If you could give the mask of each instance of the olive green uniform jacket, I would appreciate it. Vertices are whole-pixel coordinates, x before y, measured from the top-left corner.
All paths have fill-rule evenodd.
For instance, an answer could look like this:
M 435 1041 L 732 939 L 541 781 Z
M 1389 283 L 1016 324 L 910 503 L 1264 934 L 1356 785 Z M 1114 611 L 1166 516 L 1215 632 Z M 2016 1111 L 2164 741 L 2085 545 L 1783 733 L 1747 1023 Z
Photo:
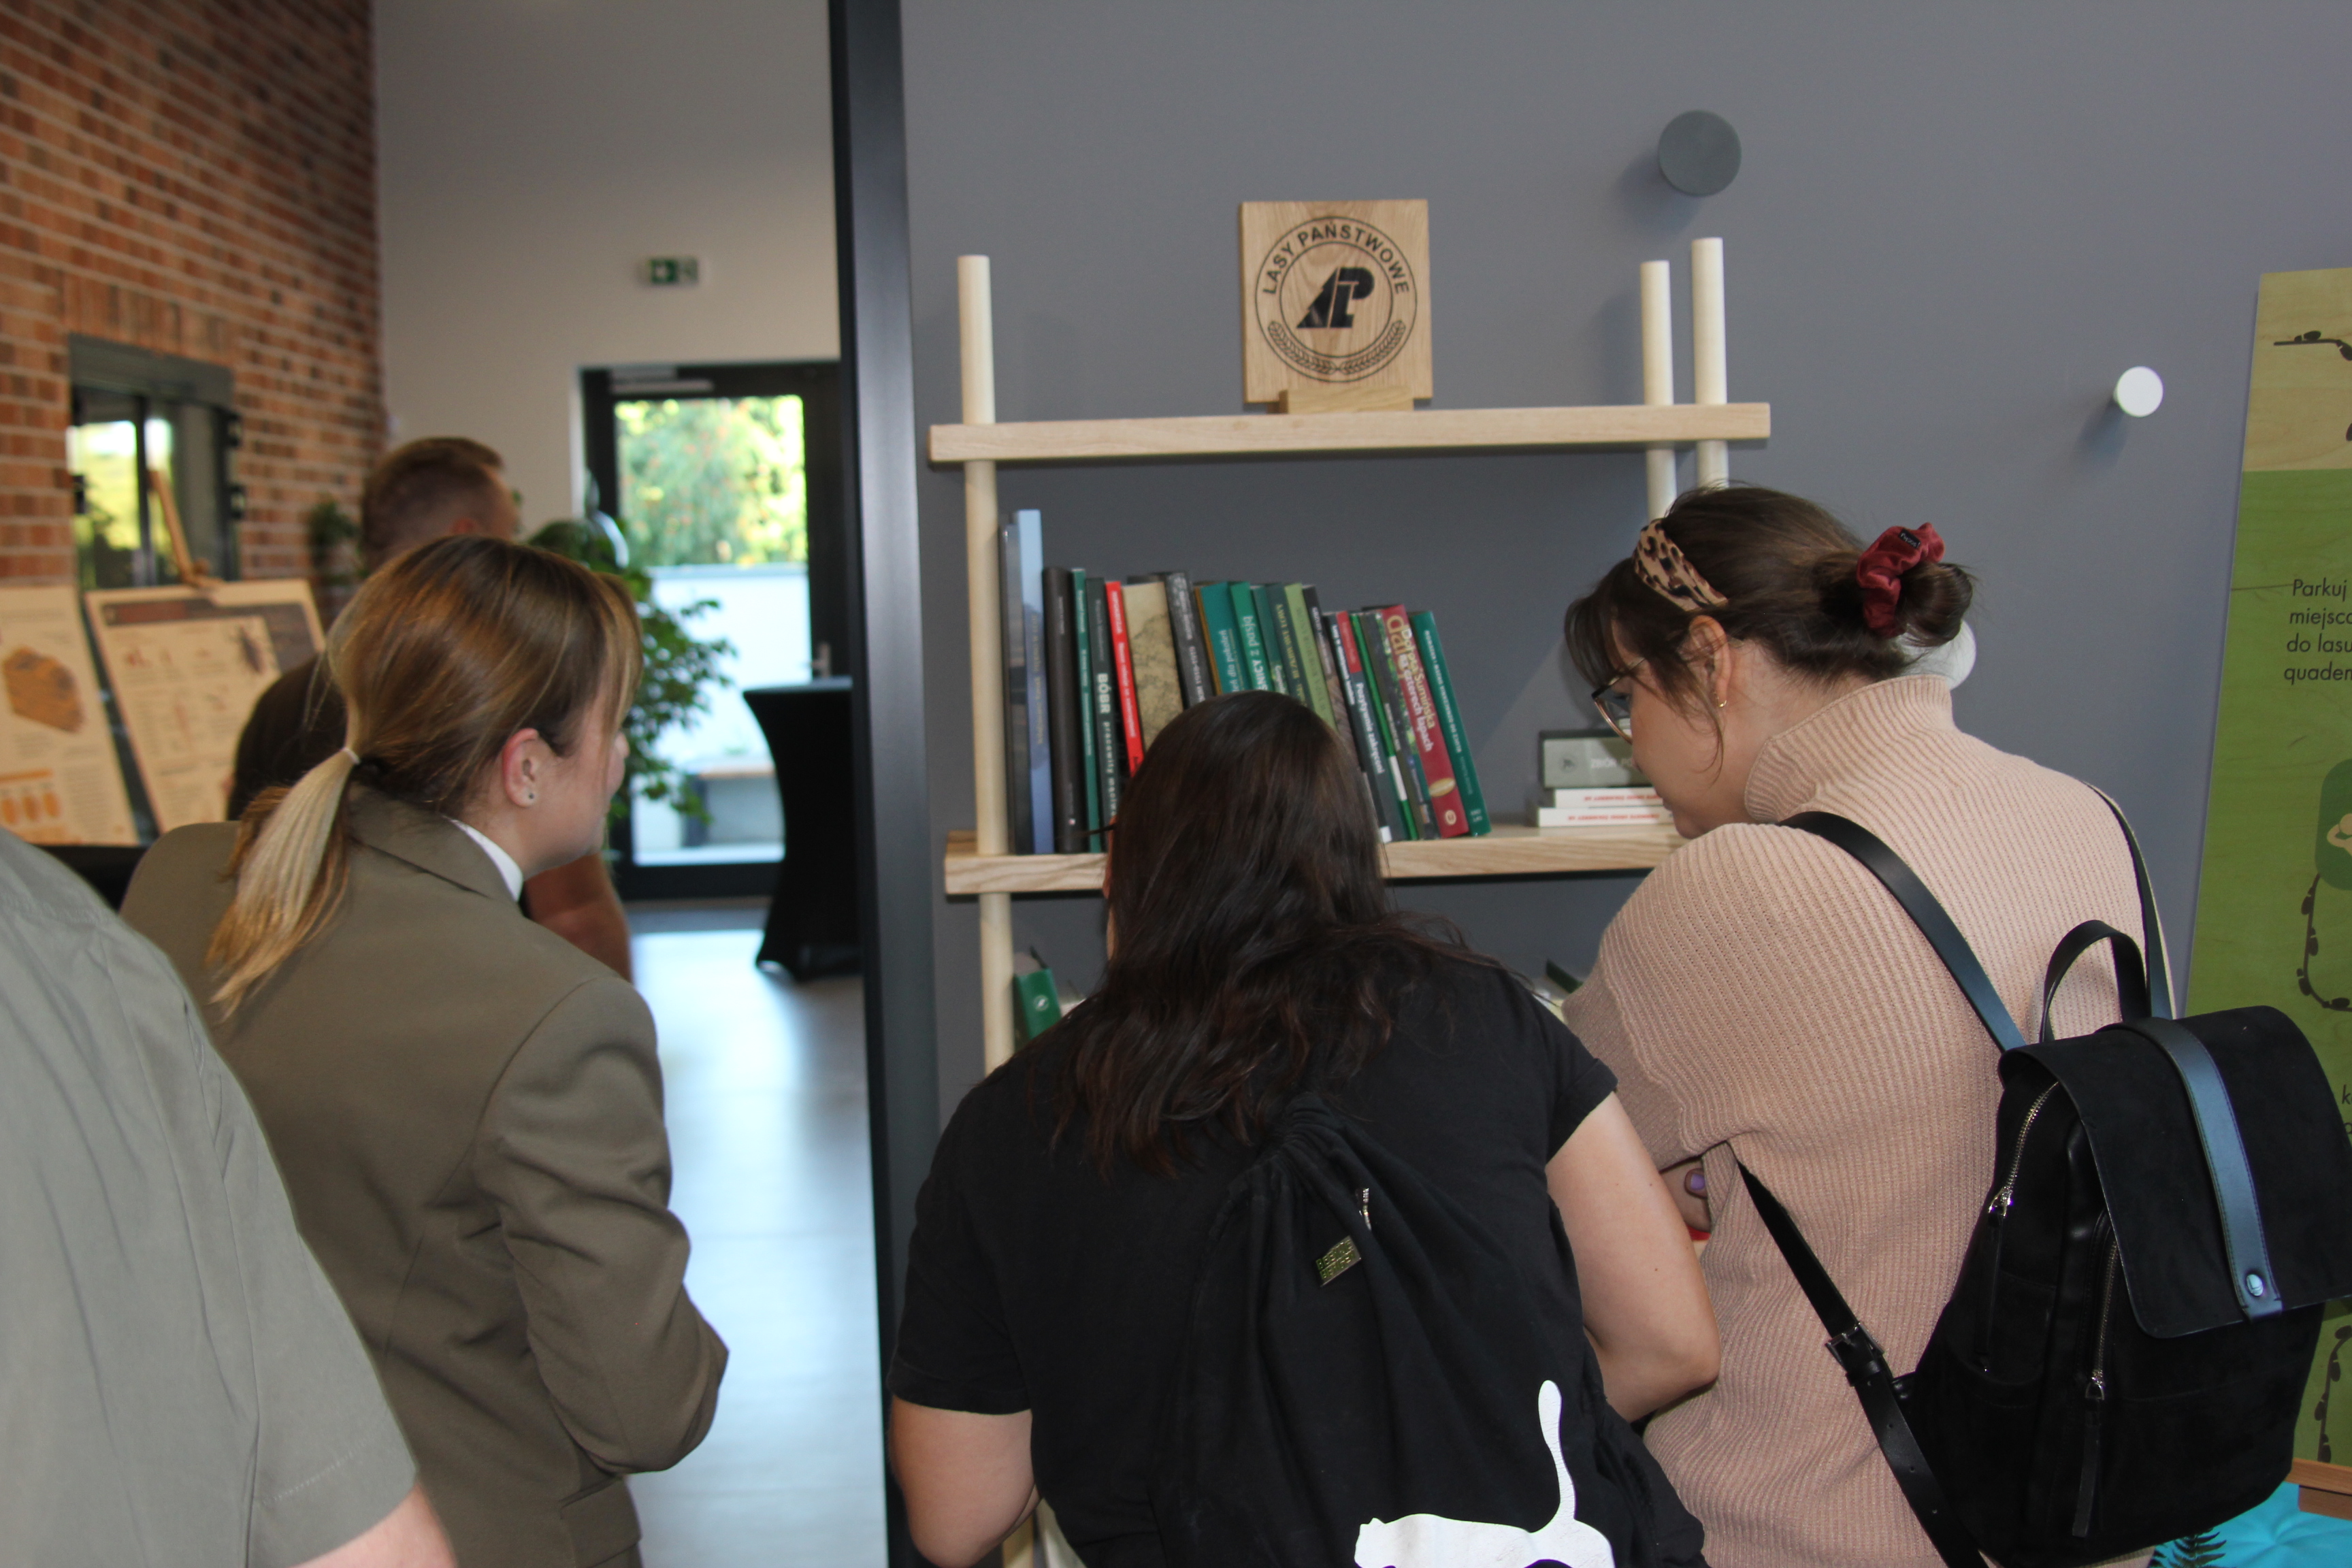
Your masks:
M 654 1021 L 631 985 L 522 915 L 487 855 L 446 818 L 354 784 L 347 816 L 352 837 L 348 889 L 333 921 L 226 1017 L 206 1007 L 218 1048 L 250 1096 L 283 1173 L 299 1227 L 359 1328 L 463 1568 L 634 1568 L 639 1530 L 622 1475 L 670 1467 L 696 1447 L 710 1424 L 727 1352 L 683 1289 L 688 1238 L 667 1206 L 670 1173 Z M 164 950 L 200 999 L 215 988 L 203 954 L 232 891 L 222 877 L 236 828 L 222 823 L 167 834 L 142 861 L 123 916 Z

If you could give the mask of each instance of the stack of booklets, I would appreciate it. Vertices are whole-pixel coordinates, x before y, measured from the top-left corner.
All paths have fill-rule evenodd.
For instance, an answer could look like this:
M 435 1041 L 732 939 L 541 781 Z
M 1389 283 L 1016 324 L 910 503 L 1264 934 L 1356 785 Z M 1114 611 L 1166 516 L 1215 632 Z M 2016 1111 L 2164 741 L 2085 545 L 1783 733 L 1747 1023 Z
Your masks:
M 1303 701 L 1336 731 L 1354 758 L 1383 842 L 1487 834 L 1491 828 L 1433 617 L 1399 605 L 1327 612 L 1311 584 L 1201 582 L 1175 570 L 1117 578 L 1043 563 L 1040 513 L 1023 510 L 999 530 L 1008 808 L 1015 853 L 1097 852 L 1127 783 L 1158 733 L 1185 707 L 1230 691 L 1275 690 Z
M 1672 823 L 1673 816 L 1654 787 L 1578 787 L 1551 789 L 1537 809 L 1538 827 L 1565 827 L 1607 826 L 1643 826 Z

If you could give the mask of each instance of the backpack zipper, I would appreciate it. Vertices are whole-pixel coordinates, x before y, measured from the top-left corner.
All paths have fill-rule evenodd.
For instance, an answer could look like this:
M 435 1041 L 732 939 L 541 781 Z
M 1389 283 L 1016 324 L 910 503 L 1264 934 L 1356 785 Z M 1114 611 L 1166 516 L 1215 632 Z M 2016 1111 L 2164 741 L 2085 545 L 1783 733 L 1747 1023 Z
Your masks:
M 2058 1085 L 2055 1081 L 2045 1087 L 2030 1108 L 2016 1134 L 2006 1176 L 1987 1200 L 1983 1215 L 1993 1226 L 1986 1300 L 1977 1363 L 1980 1370 L 1990 1372 L 1991 1349 L 2000 1289 L 2000 1266 L 2006 1219 L 2013 1204 L 2015 1184 L 2021 1170 L 2027 1137 Z
M 2078 1539 L 2089 1536 L 2102 1445 L 2104 1414 L 2107 1393 L 2105 1367 L 2115 1282 L 2119 1255 L 2116 1242 L 2110 1231 L 2102 1286 L 2100 1310 L 2089 1373 L 2083 1389 L 2086 1410 L 2083 1460 L 2072 1533 Z M 2104 1227 L 2108 1223 L 2103 1215 L 2101 1223 Z

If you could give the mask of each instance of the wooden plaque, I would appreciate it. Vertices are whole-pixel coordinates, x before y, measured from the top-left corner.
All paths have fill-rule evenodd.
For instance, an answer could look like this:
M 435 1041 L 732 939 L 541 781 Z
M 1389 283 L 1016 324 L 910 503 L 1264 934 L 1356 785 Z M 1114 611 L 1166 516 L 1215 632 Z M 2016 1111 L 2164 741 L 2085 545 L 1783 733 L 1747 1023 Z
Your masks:
M 1433 396 L 1428 288 L 1427 203 L 1410 201 L 1244 203 L 1240 210 L 1245 402 L 1272 403 L 1287 412 L 1412 407 L 1412 400 Z

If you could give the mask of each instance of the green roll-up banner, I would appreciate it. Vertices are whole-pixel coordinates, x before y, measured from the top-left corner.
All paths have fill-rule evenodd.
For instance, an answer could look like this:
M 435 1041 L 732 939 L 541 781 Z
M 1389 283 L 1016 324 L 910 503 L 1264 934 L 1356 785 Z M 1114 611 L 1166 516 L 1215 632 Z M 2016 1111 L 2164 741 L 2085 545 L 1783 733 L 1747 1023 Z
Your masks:
M 2258 306 L 2224 663 L 2189 982 L 2189 1001 L 2197 1012 L 2269 1004 L 2292 1016 L 2315 1046 L 2352 1136 L 2352 268 L 2265 275 Z M 2298 1457 L 2352 1466 L 2352 1396 L 2336 1399 L 2352 1336 L 2352 1308 L 2331 1304 L 2298 1429 Z

